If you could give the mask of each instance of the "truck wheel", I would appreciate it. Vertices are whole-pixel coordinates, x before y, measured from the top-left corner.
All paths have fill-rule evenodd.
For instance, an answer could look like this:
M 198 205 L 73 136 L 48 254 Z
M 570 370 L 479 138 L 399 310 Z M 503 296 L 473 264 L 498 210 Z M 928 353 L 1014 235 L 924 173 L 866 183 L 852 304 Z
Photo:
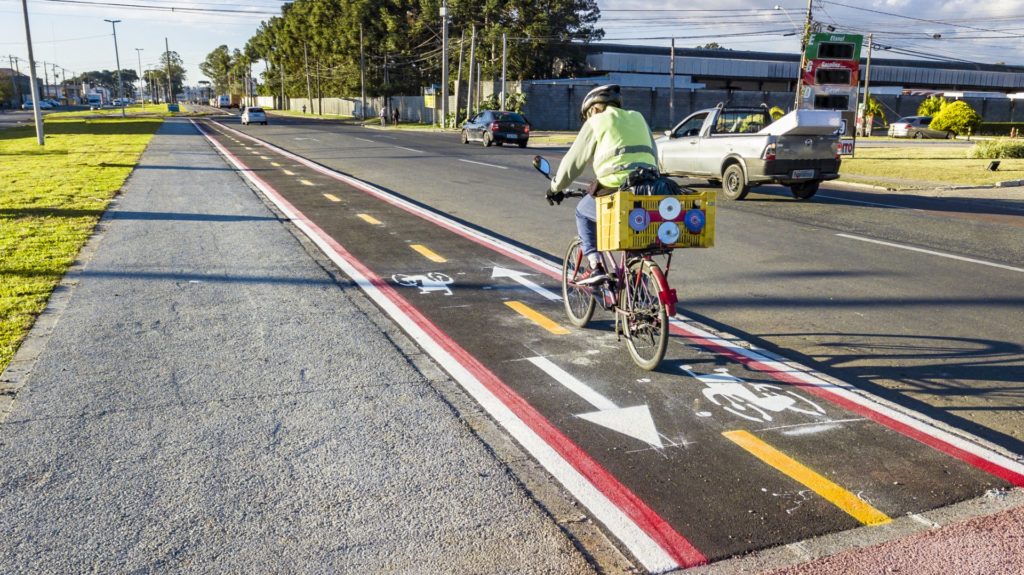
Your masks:
M 750 189 L 745 177 L 742 167 L 738 164 L 733 164 L 727 167 L 722 179 L 722 186 L 723 194 L 727 199 L 738 201 L 744 199 L 748 193 Z
M 807 200 L 814 196 L 818 190 L 821 181 L 806 181 L 808 182 L 794 183 L 789 186 L 795 198 L 799 200 Z

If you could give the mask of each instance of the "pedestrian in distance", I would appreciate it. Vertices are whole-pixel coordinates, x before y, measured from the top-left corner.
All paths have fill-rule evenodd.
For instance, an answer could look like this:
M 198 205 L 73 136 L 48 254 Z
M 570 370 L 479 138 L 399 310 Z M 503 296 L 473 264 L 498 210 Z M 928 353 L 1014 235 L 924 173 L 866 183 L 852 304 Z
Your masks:
M 302 113 L 305 114 L 306 114 L 306 110 L 307 108 L 305 104 L 303 104 L 302 107 Z
M 393 107 L 392 110 L 392 116 L 393 124 L 394 126 L 398 126 L 400 117 L 400 112 L 398 108 L 399 107 Z
M 379 115 L 382 127 L 386 127 L 387 116 L 386 107 L 382 106 L 380 110 Z

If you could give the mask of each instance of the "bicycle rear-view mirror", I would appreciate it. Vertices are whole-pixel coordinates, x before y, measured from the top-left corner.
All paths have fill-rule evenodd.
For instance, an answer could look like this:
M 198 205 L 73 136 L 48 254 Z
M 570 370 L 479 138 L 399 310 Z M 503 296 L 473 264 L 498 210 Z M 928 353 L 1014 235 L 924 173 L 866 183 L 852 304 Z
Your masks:
M 540 156 L 535 156 L 533 159 L 533 165 L 537 170 L 543 174 L 549 179 L 551 178 L 551 170 L 550 163 L 544 158 Z

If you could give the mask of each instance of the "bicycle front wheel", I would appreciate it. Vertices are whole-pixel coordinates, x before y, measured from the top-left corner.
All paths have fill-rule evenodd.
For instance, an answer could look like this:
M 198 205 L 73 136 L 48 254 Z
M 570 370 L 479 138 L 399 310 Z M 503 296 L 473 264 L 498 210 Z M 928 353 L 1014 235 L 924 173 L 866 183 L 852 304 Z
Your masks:
M 571 324 L 577 327 L 584 327 L 591 319 L 595 310 L 596 302 L 590 289 L 575 284 L 576 279 L 584 273 L 586 259 L 583 254 L 580 242 L 577 237 L 570 243 L 563 262 L 562 273 L 562 291 L 565 310 Z
M 669 331 L 667 309 L 660 297 L 660 292 L 668 286 L 658 265 L 649 261 L 639 260 L 629 264 L 622 305 L 624 314 L 622 319 L 627 348 L 635 364 L 643 369 L 648 371 L 656 369 L 664 357 L 667 349 Z

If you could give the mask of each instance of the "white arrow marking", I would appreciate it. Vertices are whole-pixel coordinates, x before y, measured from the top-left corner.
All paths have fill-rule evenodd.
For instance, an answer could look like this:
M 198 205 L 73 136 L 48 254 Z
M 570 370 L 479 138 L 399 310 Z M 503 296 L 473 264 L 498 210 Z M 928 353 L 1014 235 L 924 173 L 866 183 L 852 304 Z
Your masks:
M 499 278 L 510 278 L 525 287 L 537 293 L 550 301 L 561 301 L 561 297 L 542 287 L 530 280 L 526 279 L 527 273 L 496 266 L 495 265 L 492 275 L 492 279 Z
M 651 416 L 647 405 L 619 408 L 610 400 L 605 397 L 543 357 L 533 357 L 528 360 L 568 389 L 595 407 L 599 411 L 577 415 L 578 417 L 642 441 L 656 448 L 662 448 L 663 444 Z

